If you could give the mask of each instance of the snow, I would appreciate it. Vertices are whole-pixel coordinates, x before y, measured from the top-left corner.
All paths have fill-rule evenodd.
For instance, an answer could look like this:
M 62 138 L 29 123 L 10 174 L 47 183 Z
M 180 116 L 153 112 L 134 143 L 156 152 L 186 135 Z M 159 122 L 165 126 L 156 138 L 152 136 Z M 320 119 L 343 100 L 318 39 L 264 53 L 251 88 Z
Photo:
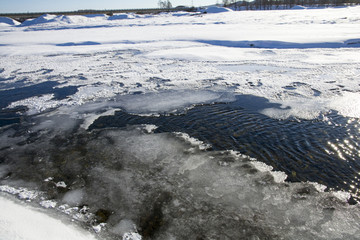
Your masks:
M 201 220 L 208 223 L 204 232 L 210 233 L 220 225 L 229 227 L 226 233 L 245 234 L 237 226 L 242 218 L 248 230 L 255 226 L 260 228 L 253 232 L 252 238 L 261 239 L 266 228 L 287 239 L 332 239 L 349 238 L 359 235 L 359 206 L 348 206 L 349 193 L 325 191 L 326 186 L 315 183 L 285 183 L 286 175 L 259 161 L 234 152 L 207 151 L 211 146 L 185 133 L 154 133 L 158 126 L 147 124 L 120 130 L 85 131 L 98 117 L 112 115 L 119 111 L 144 116 L 182 114 L 196 105 L 233 102 L 237 95 L 250 95 L 260 97 L 281 107 L 260 109 L 261 113 L 276 119 L 296 118 L 326 120 L 326 114 L 333 111 L 344 117 L 360 118 L 359 104 L 360 94 L 360 35 L 358 28 L 360 21 L 360 7 L 270 11 L 247 11 L 237 12 L 222 8 L 212 7 L 205 11 L 214 14 L 166 13 L 155 15 L 118 14 L 114 15 L 64 16 L 46 15 L 19 24 L 8 19 L 0 18 L 0 91 L 23 90 L 32 93 L 23 97 L 4 99 L 6 110 L 26 105 L 28 118 L 26 131 L 18 135 L 12 130 L 1 129 L 0 141 L 1 149 L 15 149 L 18 155 L 29 153 L 29 149 L 44 152 L 61 136 L 67 139 L 60 154 L 72 174 L 73 164 L 85 175 L 89 185 L 73 187 L 69 178 L 41 176 L 41 184 L 53 184 L 59 192 L 56 200 L 39 197 L 43 193 L 19 187 L 0 186 L 0 191 L 14 195 L 25 201 L 37 201 L 46 210 L 58 210 L 86 223 L 92 215 L 79 214 L 79 206 L 87 202 L 93 212 L 106 205 L 111 210 L 117 210 L 106 225 L 101 223 L 89 226 L 96 232 L 107 231 L 123 239 L 141 239 L 134 222 L 142 217 L 139 210 L 148 210 L 159 192 L 171 192 L 174 199 L 163 208 L 177 221 L 169 221 L 168 232 L 159 232 L 160 239 L 171 239 L 177 234 L 193 234 L 187 231 Z M 42 230 L 63 239 L 83 239 L 83 233 L 21 202 L 15 203 L 1 196 L 1 230 L 9 240 L 14 238 L 43 239 Z M 56 85 L 39 94 L 37 85 L 54 80 Z M 1 166 L 1 178 L 5 178 L 11 166 Z M 77 158 L 91 160 L 91 166 L 76 163 Z M 213 221 L 205 214 L 211 211 L 215 216 Z M 66 92 L 67 87 L 74 87 L 76 91 Z M 78 148 L 84 156 L 76 157 Z
M 222 7 L 212 6 L 210 7 L 209 7 L 202 11 L 205 13 L 221 13 L 234 11 L 228 8 Z
M 23 239 L 29 240 L 62 239 L 75 239 L 79 240 L 84 239 L 91 240 L 96 238 L 88 232 L 74 225 L 60 221 L 59 219 L 46 214 L 42 211 L 20 202 L 11 200 L 0 195 L 1 210 L 0 213 L 0 230 L 2 239 Z
M 130 19 L 134 19 L 135 17 L 134 15 L 128 14 L 114 14 L 114 15 L 109 17 L 108 19 L 111 20 L 115 20 Z
M 0 26 L 6 26 L 10 25 L 15 26 L 13 25 L 18 25 L 21 23 L 17 21 L 7 17 L 0 17 Z
M 306 7 L 299 5 L 297 5 L 291 8 L 293 10 L 299 10 L 308 9 Z

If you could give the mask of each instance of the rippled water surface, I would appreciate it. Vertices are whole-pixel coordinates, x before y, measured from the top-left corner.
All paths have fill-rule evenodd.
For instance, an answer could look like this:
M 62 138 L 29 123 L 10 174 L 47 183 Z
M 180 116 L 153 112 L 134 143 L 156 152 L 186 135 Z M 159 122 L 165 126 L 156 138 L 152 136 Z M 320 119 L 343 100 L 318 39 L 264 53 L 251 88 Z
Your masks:
M 181 112 L 165 113 L 154 116 L 141 110 L 143 115 L 139 115 L 138 104 L 145 99 L 152 99 L 152 109 L 158 109 L 155 100 L 165 97 L 171 99 L 173 92 L 163 93 L 124 95 L 107 102 L 97 102 L 75 108 L 76 115 L 108 113 L 110 105 L 118 109 L 121 102 L 126 110 L 119 110 L 113 115 L 104 114 L 93 122 L 87 130 L 81 128 L 84 119 L 71 117 L 71 113 L 59 113 L 57 108 L 41 114 L 26 116 L 19 113 L 27 109 L 13 109 L 17 121 L 4 122 L 0 132 L 0 191 L 16 195 L 21 199 L 38 203 L 45 208 L 52 208 L 81 223 L 89 230 L 97 232 L 100 239 L 115 239 L 134 234 L 140 239 L 303 239 L 355 239 L 360 232 L 358 201 L 359 167 L 359 119 L 341 117 L 335 111 L 313 120 L 288 119 L 284 120 L 273 119 L 261 113 L 265 109 L 284 109 L 278 104 L 270 103 L 267 99 L 248 95 L 228 96 L 228 93 L 208 93 L 216 99 L 223 99 L 222 103 L 195 105 Z M 193 94 L 208 96 L 205 92 L 193 91 L 176 95 L 189 97 Z M 316 182 L 327 186 L 329 191 L 324 191 L 323 186 L 311 182 Z M 346 193 L 333 191 L 340 190 L 352 193 L 353 198 Z
M 277 170 L 285 172 L 288 176 L 287 181 L 311 181 L 320 183 L 334 189 L 348 191 L 359 196 L 358 188 L 360 183 L 360 141 L 359 136 L 360 126 L 359 119 L 343 117 L 333 112 L 314 120 L 301 120 L 293 119 L 279 120 L 267 117 L 259 112 L 266 108 L 280 108 L 279 105 L 270 103 L 264 98 L 246 95 L 237 96 L 237 101 L 231 103 L 197 106 L 180 115 L 172 115 L 156 117 L 146 116 L 139 116 L 120 111 L 116 112 L 115 116 L 105 116 L 97 120 L 90 128 L 123 127 L 128 125 L 147 124 L 153 124 L 159 127 L 155 132 L 184 132 L 211 145 L 213 150 L 235 150 L 264 162 L 272 166 Z

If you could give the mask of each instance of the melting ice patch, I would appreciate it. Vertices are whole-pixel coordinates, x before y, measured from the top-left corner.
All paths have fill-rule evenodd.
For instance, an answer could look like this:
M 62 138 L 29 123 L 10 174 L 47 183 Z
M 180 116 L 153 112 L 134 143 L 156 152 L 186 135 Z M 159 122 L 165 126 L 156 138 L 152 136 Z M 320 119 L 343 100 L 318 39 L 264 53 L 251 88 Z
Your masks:
M 360 118 L 360 93 L 355 93 L 347 92 L 342 95 L 343 96 L 336 97 L 330 101 L 329 106 L 330 108 L 340 112 L 338 113 L 344 116 L 351 117 Z
M 150 93 L 138 95 L 127 95 L 118 97 L 115 104 L 121 107 L 125 110 L 130 113 L 141 114 L 155 114 L 168 113 L 180 111 L 191 106 L 199 104 L 206 104 L 218 102 L 230 102 L 235 100 L 234 95 L 230 93 L 199 90 L 199 91 L 186 90 L 184 91 L 171 91 L 155 93 Z
M 351 206 L 347 202 L 349 194 L 334 192 L 324 192 L 324 187 L 318 184 L 306 183 L 288 183 L 269 166 L 232 151 L 205 151 L 201 149 L 202 143 L 186 136 L 178 137 L 180 133 L 145 133 L 143 127 L 135 127 L 124 130 L 108 129 L 75 134 L 69 139 L 64 132 L 67 142 L 59 141 L 60 136 L 54 137 L 47 135 L 47 139 L 38 140 L 28 144 L 27 148 L 37 150 L 31 161 L 35 164 L 30 165 L 20 159 L 16 159 L 16 167 L 10 165 L 8 170 L 13 172 L 11 178 L 0 181 L 9 183 L 24 171 L 30 171 L 32 182 L 42 185 L 45 179 L 49 179 L 48 172 L 56 170 L 52 166 L 58 166 L 55 178 L 47 182 L 59 183 L 59 179 L 66 179 L 66 188 L 62 183 L 55 195 L 52 188 L 45 189 L 44 194 L 53 194 L 57 200 L 69 204 L 58 206 L 66 213 L 74 213 L 74 219 L 82 219 L 96 229 L 103 228 L 100 221 L 106 221 L 104 231 L 115 239 L 121 238 L 126 239 L 164 239 L 171 238 L 184 239 L 201 237 L 208 238 L 220 238 L 227 235 L 231 238 L 278 239 L 353 239 L 360 234 L 359 204 Z M 87 206 L 86 211 L 92 214 L 88 220 L 80 215 L 76 215 L 79 206 Z M 8 149 L 7 157 L 13 150 L 17 154 L 26 154 L 27 150 L 15 145 L 13 149 Z M 45 151 L 48 157 L 46 161 L 37 160 Z M 43 207 L 51 207 L 54 202 L 41 202 Z M 202 232 L 193 231 L 193 225 Z
M 360 118 L 360 93 L 345 92 L 340 96 L 335 96 L 328 98 L 299 98 L 284 100 L 272 100 L 271 102 L 277 103 L 283 106 L 280 108 L 266 108 L 260 112 L 272 118 L 283 119 L 291 118 L 292 117 L 302 119 L 310 120 L 318 118 L 320 115 L 325 114 L 332 110 L 336 111 L 341 115 L 345 117 L 351 117 Z
M 37 96 L 14 102 L 9 105 L 8 108 L 14 108 L 20 106 L 24 106 L 28 107 L 28 115 L 39 113 L 49 109 L 55 108 L 61 106 L 82 105 L 90 101 L 82 108 L 96 110 L 97 107 L 106 108 L 104 107 L 117 108 L 121 108 L 130 113 L 139 114 L 154 114 L 169 113 L 183 110 L 194 105 L 201 104 L 206 104 L 222 102 L 230 102 L 235 100 L 234 95 L 230 92 L 221 92 L 202 90 L 195 91 L 193 90 L 187 90 L 167 91 L 135 94 L 131 95 L 119 95 L 115 97 L 117 90 L 109 87 L 88 87 L 82 92 L 82 88 L 74 95 L 70 99 L 62 100 L 55 100 L 53 94 L 49 94 L 41 96 Z M 102 103 L 91 101 L 102 100 Z M 103 98 L 111 99 L 106 101 L 105 102 Z M 80 107 L 79 111 L 82 111 Z

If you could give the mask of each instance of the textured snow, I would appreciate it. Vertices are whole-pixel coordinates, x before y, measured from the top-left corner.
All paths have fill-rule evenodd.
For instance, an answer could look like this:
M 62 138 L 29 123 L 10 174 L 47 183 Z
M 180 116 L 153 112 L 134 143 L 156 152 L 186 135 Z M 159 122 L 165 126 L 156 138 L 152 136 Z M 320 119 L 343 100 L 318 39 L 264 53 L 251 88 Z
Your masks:
M 6 26 L 11 25 L 11 26 L 15 25 L 19 25 L 21 23 L 17 21 L 7 17 L 0 17 L 0 26 Z
M 93 218 L 87 209 L 80 209 L 86 198 L 93 211 L 104 206 L 117 210 L 106 225 L 101 223 L 91 226 L 96 233 L 109 226 L 109 232 L 125 239 L 141 239 L 134 222 L 139 216 L 139 206 L 147 210 L 153 206 L 147 202 L 160 192 L 167 191 L 174 195 L 167 209 L 176 220 L 170 222 L 165 232 L 160 232 L 159 239 L 176 238 L 170 234 L 193 234 L 189 230 L 200 220 L 207 223 L 204 232 L 211 234 L 214 229 L 225 232 L 218 226 L 228 226 L 233 233 L 257 239 L 272 233 L 285 239 L 350 239 L 359 235 L 359 205 L 349 206 L 346 202 L 350 196 L 343 192 L 324 192 L 325 186 L 315 183 L 285 183 L 286 175 L 265 164 L 235 152 L 207 152 L 209 145 L 184 133 L 154 134 L 155 125 L 142 125 L 128 131 L 108 130 L 91 133 L 84 131 L 100 116 L 113 115 L 117 110 L 140 115 L 180 114 L 195 105 L 234 101 L 236 95 L 246 94 L 261 97 L 282 107 L 264 109 L 260 112 L 276 119 L 296 118 L 311 120 L 335 111 L 344 116 L 360 118 L 359 106 L 360 92 L 360 34 L 358 30 L 360 21 L 360 7 L 349 8 L 235 12 L 220 8 L 211 8 L 206 11 L 214 14 L 166 13 L 156 15 L 119 14 L 110 17 L 105 15 L 73 16 L 46 15 L 19 24 L 0 18 L 0 41 L 0 91 L 7 93 L 19 89 L 26 93 L 33 87 L 31 96 L 23 97 L 8 93 L 9 99 L 5 99 L 7 110 L 26 105 L 26 114 L 33 117 L 27 132 L 12 138 L 14 131 L 5 129 L 0 138 L 0 148 L 14 147 L 25 156 L 29 151 L 19 143 L 26 141 L 32 150 L 45 151 L 62 136 L 79 128 L 82 135 L 77 147 L 62 150 L 62 158 L 71 160 L 70 170 L 86 171 L 87 186 L 73 187 L 68 180 L 40 176 L 41 182 L 54 185 L 60 191 L 67 190 L 56 200 L 39 199 L 41 192 L 3 185 L 0 191 L 14 195 L 25 201 L 38 201 L 43 208 L 56 209 L 84 223 Z M 59 221 L 26 206 L 1 198 L 2 211 L 1 228 L 9 239 L 25 237 L 21 225 L 30 227 L 29 239 L 41 239 L 44 233 L 35 231 L 41 226 L 58 234 L 59 239 L 71 238 L 81 232 L 69 230 Z M 86 159 L 91 159 L 90 167 L 77 162 L 75 148 L 81 148 Z M 59 84 L 37 94 L 37 85 L 53 80 Z M 257 228 L 250 237 L 238 230 L 239 219 L 244 219 L 244 229 Z M 31 133 L 40 134 L 44 141 L 27 142 Z M 60 96 L 56 92 L 73 86 L 77 90 Z M 5 178 L 9 167 L 3 166 L 0 172 L 1 178 Z M 207 213 L 211 211 L 215 217 L 210 220 Z M 152 194 L 144 193 L 145 189 L 152 189 Z M 25 223 L 28 216 L 34 219 Z M 62 235 L 69 232 L 69 237 Z
M 209 7 L 202 11 L 205 13 L 219 13 L 228 12 L 232 12 L 232 10 L 228 8 L 222 7 L 213 6 Z
M 16 201 L 16 202 L 8 199 L 0 195 L 1 210 L 0 213 L 0 230 L 2 239 L 21 239 L 32 240 L 59 239 L 89 240 L 96 239 L 94 236 L 84 230 L 69 223 L 65 223 L 56 218 L 52 217 L 37 209 L 23 203 Z
M 313 119 L 334 109 L 344 116 L 358 117 L 359 113 L 355 107 L 359 96 L 360 87 L 356 80 L 359 76 L 359 56 L 360 36 L 357 30 L 360 20 L 359 7 L 311 9 L 304 11 L 283 10 L 279 11 L 248 11 L 198 15 L 171 13 L 152 15 L 120 14 L 110 17 L 105 15 L 85 16 L 63 16 L 45 15 L 4 31 L 0 40 L 0 52 L 3 71 L 0 76 L 7 80 L 5 84 L 15 84 L 22 79 L 22 74 L 13 74 L 20 66 L 28 78 L 27 85 L 47 81 L 46 76 L 54 78 L 64 85 L 56 87 L 78 86 L 78 92 L 61 100 L 54 99 L 54 94 L 44 94 L 16 101 L 9 104 L 9 108 L 24 105 L 30 108 L 28 114 L 34 114 L 62 106 L 80 105 L 93 101 L 114 98 L 120 94 L 157 92 L 167 90 L 187 90 L 211 88 L 215 86 L 230 87 L 238 94 L 248 94 L 267 98 L 272 102 L 284 105 L 284 110 L 274 109 L 263 110 L 266 115 L 276 118 L 296 117 L 306 119 Z M 149 99 L 147 94 L 138 96 L 141 101 L 138 106 L 134 97 L 134 104 L 124 103 L 124 108 L 130 111 L 137 108 L 142 111 L 146 109 L 152 113 L 162 111 L 160 103 L 155 104 L 156 98 Z M 198 91 L 198 96 L 192 95 L 187 105 L 198 104 L 203 91 Z M 84 124 L 85 128 L 92 123 L 90 115 L 90 121 Z M 53 71 L 44 75 L 42 69 Z M 169 106 L 174 100 L 168 97 Z M 109 114 L 117 107 L 110 107 Z

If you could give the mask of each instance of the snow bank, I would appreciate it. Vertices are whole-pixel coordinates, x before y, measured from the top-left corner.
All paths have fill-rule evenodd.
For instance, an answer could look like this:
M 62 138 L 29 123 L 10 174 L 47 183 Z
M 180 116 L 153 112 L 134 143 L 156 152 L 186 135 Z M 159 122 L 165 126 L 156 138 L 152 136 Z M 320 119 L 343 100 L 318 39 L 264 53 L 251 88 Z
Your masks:
M 58 19 L 58 16 L 49 14 L 45 14 L 37 18 L 33 19 L 29 19 L 23 22 L 22 25 L 24 26 L 28 26 L 37 24 L 41 24 L 45 23 L 54 22 L 57 17 Z
M 136 17 L 132 14 L 115 14 L 112 16 L 108 17 L 108 20 L 116 20 L 129 19 L 133 19 Z
M 91 23 L 98 22 L 100 23 L 108 19 L 107 15 L 100 14 L 96 15 L 71 15 L 67 16 L 61 15 L 56 15 L 46 14 L 37 18 L 24 21 L 21 25 L 22 26 L 33 26 L 45 24 L 47 25 L 52 24 L 55 28 L 60 26 L 58 25 L 61 24 L 78 24 Z
M 66 239 L 73 240 L 95 240 L 96 238 L 88 232 L 70 223 L 65 223 L 56 218 L 46 214 L 45 213 L 18 201 L 13 201 L 0 196 L 1 211 L 0 212 L 0 230 L 2 239 L 17 239 L 36 240 L 57 239 L 61 240 Z
M 232 12 L 233 10 L 228 8 L 222 7 L 212 6 L 210 7 L 209 7 L 202 11 L 204 13 L 217 13 Z
M 6 26 L 4 25 L 11 25 L 11 26 L 15 25 L 19 25 L 21 23 L 13 19 L 6 17 L 0 17 L 0 26 L 2 25 Z
M 297 5 L 291 8 L 293 10 L 301 10 L 308 9 L 306 7 L 299 5 Z

